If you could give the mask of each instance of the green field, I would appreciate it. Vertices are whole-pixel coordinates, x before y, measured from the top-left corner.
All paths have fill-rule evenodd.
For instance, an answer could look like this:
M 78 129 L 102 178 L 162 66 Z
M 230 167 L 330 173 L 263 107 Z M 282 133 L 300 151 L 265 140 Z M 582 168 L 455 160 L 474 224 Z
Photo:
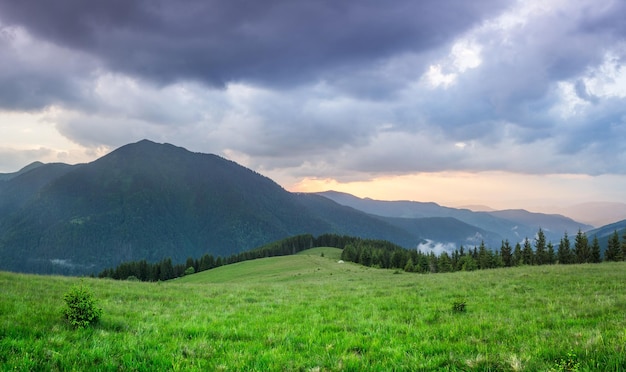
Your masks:
M 292 371 L 434 370 L 553 371 L 626 371 L 626 263 L 523 267 L 429 275 L 402 273 L 337 262 L 340 251 L 332 248 L 317 248 L 294 256 L 267 258 L 230 265 L 162 283 L 149 283 L 0 273 L 0 365 L 2 370 L 109 370 L 153 371 L 157 370 Z M 79 282 L 91 288 L 103 310 L 101 322 L 85 329 L 72 329 L 62 317 L 63 294 Z M 453 304 L 465 302 L 465 311 L 453 311 Z

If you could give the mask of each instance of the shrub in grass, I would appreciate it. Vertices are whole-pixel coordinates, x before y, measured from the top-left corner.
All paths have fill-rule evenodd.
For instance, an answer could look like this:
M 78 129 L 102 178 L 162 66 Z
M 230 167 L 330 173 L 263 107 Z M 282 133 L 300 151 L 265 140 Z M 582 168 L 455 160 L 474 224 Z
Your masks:
M 466 303 L 463 301 L 454 301 L 453 304 L 452 310 L 457 313 L 466 312 Z
M 102 313 L 102 309 L 98 307 L 96 302 L 90 289 L 82 285 L 74 286 L 64 295 L 64 299 L 66 306 L 63 311 L 65 317 L 74 328 L 83 328 L 98 321 Z
M 577 355 L 571 351 L 567 353 L 567 358 L 562 358 L 555 363 L 555 371 L 572 372 L 578 372 L 580 368 L 580 363 L 577 359 Z
M 184 275 L 190 275 L 195 273 L 195 270 L 193 266 L 188 267 L 184 272 Z

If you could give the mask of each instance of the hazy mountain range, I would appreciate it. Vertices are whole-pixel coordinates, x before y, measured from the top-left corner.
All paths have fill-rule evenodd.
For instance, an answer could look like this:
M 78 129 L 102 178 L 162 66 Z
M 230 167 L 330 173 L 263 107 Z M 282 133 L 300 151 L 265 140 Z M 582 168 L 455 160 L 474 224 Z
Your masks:
M 333 191 L 318 193 L 340 204 L 352 207 L 370 214 L 398 218 L 418 219 L 427 217 L 452 218 L 496 235 L 497 240 L 507 239 L 511 242 L 518 242 L 527 237 L 532 239 L 540 227 L 545 231 L 547 239 L 557 242 L 563 236 L 564 232 L 575 233 L 580 229 L 584 231 L 591 229 L 591 226 L 561 215 L 534 213 L 523 210 L 511 210 L 480 212 L 475 212 L 468 209 L 460 209 L 441 206 L 433 202 L 397 201 L 383 201 L 366 198 L 359 198 L 352 195 Z M 486 237 L 486 241 L 492 240 Z
M 483 241 L 490 247 L 498 249 L 503 238 L 515 242 L 527 237 L 532 238 L 541 226 L 550 240 L 558 241 L 565 230 L 573 234 L 579 229 L 588 230 L 590 226 L 563 216 L 513 211 L 473 212 L 469 210 L 443 207 L 433 203 L 403 202 L 382 202 L 334 192 L 312 194 L 290 193 L 268 178 L 219 156 L 190 152 L 180 147 L 143 140 L 120 148 L 91 163 L 75 165 L 34 163 L 15 173 L 0 174 L 0 269 L 44 273 L 82 274 L 96 272 L 124 261 L 145 259 L 154 262 L 170 256 L 176 262 L 208 253 L 225 256 L 254 248 L 291 235 L 333 233 L 388 240 L 408 248 L 454 249 L 460 245 L 473 246 Z
M 626 218 L 626 203 L 612 202 L 592 202 L 580 203 L 567 206 L 537 206 L 533 208 L 537 212 L 551 214 L 560 214 L 571 218 L 577 221 L 594 226 L 600 227 L 617 222 Z M 469 209 L 473 211 L 496 211 L 496 209 L 483 205 L 465 205 L 457 207 L 463 209 Z

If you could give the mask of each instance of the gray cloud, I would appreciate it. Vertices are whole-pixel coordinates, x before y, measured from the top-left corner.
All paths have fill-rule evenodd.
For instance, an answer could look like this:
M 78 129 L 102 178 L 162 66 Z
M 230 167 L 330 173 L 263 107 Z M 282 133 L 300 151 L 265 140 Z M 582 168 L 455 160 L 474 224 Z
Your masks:
M 283 1 L 95 1 L 83 4 L 70 1 L 0 0 L 0 27 L 4 32 L 0 62 L 4 67 L 0 72 L 0 107 L 9 110 L 36 110 L 53 104 L 63 109 L 55 121 L 60 134 L 89 148 L 114 147 L 143 138 L 182 145 L 193 150 L 233 156 L 256 169 L 287 171 L 293 175 L 343 178 L 370 177 L 375 175 L 450 170 L 486 171 L 501 170 L 528 173 L 626 173 L 624 134 L 626 112 L 625 95 L 600 89 L 615 79 L 601 67 L 610 59 L 616 75 L 623 69 L 626 46 L 623 41 L 625 8 L 621 1 L 607 2 L 600 8 L 592 1 L 551 2 L 526 13 L 519 9 L 533 2 L 401 1 L 383 5 L 379 1 L 305 2 Z M 441 74 L 429 81 L 429 70 Z
M 5 24 L 22 26 L 39 38 L 96 56 L 110 69 L 167 84 L 180 80 L 199 80 L 210 85 L 221 86 L 232 81 L 250 81 L 273 86 L 297 84 L 332 76 L 333 72 L 363 66 L 370 66 L 399 52 L 419 52 L 438 47 L 507 4 L 500 1 L 469 2 L 452 0 L 439 1 L 399 1 L 383 5 L 378 1 L 336 1 L 298 2 L 278 0 L 260 2 L 251 0 L 221 1 L 188 0 L 179 2 L 161 1 L 98 0 L 87 3 L 65 0 L 52 2 L 41 0 L 10 1 L 4 0 L 0 2 L 0 18 Z
M 88 74 L 94 66 L 93 60 L 74 54 L 68 54 L 65 49 L 42 43 L 32 39 L 21 30 L 0 25 L 0 71 L 0 108 L 29 111 L 36 110 L 49 105 L 63 103 L 68 103 L 72 104 L 83 100 L 80 82 L 81 77 Z

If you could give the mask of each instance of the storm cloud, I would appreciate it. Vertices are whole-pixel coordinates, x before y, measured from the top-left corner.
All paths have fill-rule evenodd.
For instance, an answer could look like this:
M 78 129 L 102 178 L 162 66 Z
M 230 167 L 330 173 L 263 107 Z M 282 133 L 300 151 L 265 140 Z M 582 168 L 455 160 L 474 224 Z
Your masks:
M 295 1 L 276 0 L 259 2 L 251 0 L 213 1 L 188 0 L 175 2 L 162 0 L 127 1 L 123 0 L 79 2 L 71 0 L 54 1 L 28 0 L 19 2 L 2 1 L 0 7 L 4 24 L 22 26 L 39 39 L 96 56 L 107 69 L 167 84 L 183 80 L 200 81 L 208 85 L 221 86 L 234 81 L 250 81 L 272 86 L 302 84 L 308 81 L 329 78 L 354 68 L 370 68 L 380 61 L 400 53 L 421 52 L 439 46 L 499 9 L 505 3 L 496 1 L 468 2 L 450 0 L 440 1 L 399 1 L 386 5 L 374 0 L 362 1 Z
M 626 6 L 620 1 L 456 1 L 267 1 L 146 1 L 0 0 L 0 109 L 6 112 L 38 112 L 55 109 L 54 126 L 63 137 L 88 149 L 111 148 L 143 138 L 174 143 L 192 150 L 222 154 L 260 171 L 273 171 L 297 177 L 326 177 L 339 180 L 424 172 L 457 171 L 499 171 L 532 174 L 626 174 L 626 70 L 623 63 L 626 56 Z

